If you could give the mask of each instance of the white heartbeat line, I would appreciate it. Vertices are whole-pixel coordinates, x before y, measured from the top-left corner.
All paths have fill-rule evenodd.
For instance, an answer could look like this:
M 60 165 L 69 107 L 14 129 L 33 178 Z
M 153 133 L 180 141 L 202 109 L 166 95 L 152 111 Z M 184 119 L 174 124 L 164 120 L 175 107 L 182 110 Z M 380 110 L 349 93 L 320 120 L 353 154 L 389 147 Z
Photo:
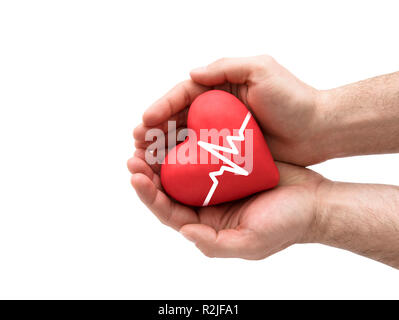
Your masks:
M 213 182 L 213 184 L 210 189 L 202 206 L 207 206 L 209 203 L 217 187 L 219 182 L 216 176 L 220 176 L 226 171 L 246 176 L 250 173 L 218 152 L 216 150 L 223 152 L 230 153 L 235 155 L 238 154 L 238 150 L 236 146 L 233 141 L 244 141 L 244 131 L 251 117 L 251 113 L 249 111 L 240 128 L 237 136 L 227 136 L 226 139 L 230 147 L 225 147 L 209 143 L 208 142 L 198 141 L 198 145 L 228 165 L 222 165 L 218 171 L 209 172 L 209 176 Z

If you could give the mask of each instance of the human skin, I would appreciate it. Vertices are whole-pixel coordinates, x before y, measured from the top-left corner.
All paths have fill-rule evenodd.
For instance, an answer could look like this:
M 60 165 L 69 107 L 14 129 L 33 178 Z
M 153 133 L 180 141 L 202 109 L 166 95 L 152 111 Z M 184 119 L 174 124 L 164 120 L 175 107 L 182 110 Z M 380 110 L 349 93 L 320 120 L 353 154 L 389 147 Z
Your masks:
M 303 83 L 267 55 L 249 58 L 222 59 L 204 68 L 197 69 L 191 72 L 192 79 L 179 84 L 144 113 L 143 123 L 134 130 L 136 150 L 134 157 L 128 161 L 128 167 L 132 174 L 132 184 L 140 198 L 161 221 L 179 231 L 190 240 L 205 254 L 212 257 L 239 257 L 247 259 L 262 259 L 295 243 L 317 242 L 349 250 L 399 268 L 399 188 L 394 186 L 340 183 L 329 181 L 313 171 L 301 167 L 338 157 L 377 153 L 399 152 L 399 73 L 382 76 L 335 89 L 319 91 Z M 149 166 L 145 161 L 144 150 L 148 144 L 145 140 L 145 132 L 154 127 L 167 131 L 167 120 L 177 120 L 177 126 L 182 128 L 186 125 L 187 107 L 199 94 L 213 88 L 228 90 L 244 102 L 257 119 L 279 168 L 281 179 L 278 187 L 235 202 L 204 208 L 191 208 L 175 202 L 164 193 L 159 178 L 159 165 Z

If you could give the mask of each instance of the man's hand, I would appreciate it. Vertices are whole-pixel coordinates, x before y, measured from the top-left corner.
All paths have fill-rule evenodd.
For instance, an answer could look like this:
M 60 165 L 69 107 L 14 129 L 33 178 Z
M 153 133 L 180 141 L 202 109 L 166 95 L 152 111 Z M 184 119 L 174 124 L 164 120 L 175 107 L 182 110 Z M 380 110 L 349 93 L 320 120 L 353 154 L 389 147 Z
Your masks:
M 191 72 L 192 79 L 182 82 L 150 107 L 143 115 L 143 123 L 136 128 L 134 132 L 136 150 L 135 155 L 127 164 L 132 174 L 132 184 L 141 199 L 162 222 L 177 230 L 194 242 L 207 256 L 232 257 L 240 257 L 250 259 L 261 259 L 294 243 L 309 240 L 315 215 L 314 211 L 318 186 L 324 179 L 319 175 L 307 169 L 278 162 L 281 179 L 279 187 L 271 191 L 263 192 L 242 200 L 217 206 L 201 208 L 191 208 L 178 203 L 165 194 L 160 183 L 159 172 L 160 168 L 157 164 L 150 166 L 145 162 L 145 149 L 151 142 L 145 141 L 145 134 L 149 129 L 159 128 L 167 132 L 167 121 L 176 120 L 178 130 L 186 126 L 188 107 L 199 94 L 212 89 L 222 89 L 234 94 L 251 109 L 262 129 L 275 158 L 305 164 L 317 162 L 323 160 L 314 152 L 310 153 L 309 138 L 315 134 L 303 128 L 314 128 L 308 125 L 315 120 L 317 91 L 301 82 L 267 55 L 251 58 L 219 60 L 208 67 Z
M 129 160 L 128 167 L 132 174 L 132 184 L 143 203 L 165 224 L 181 232 L 188 239 L 194 242 L 199 249 L 206 255 L 210 257 L 236 257 L 248 259 L 262 259 L 295 243 L 312 241 L 316 218 L 317 198 L 317 191 L 320 184 L 326 180 L 316 173 L 304 168 L 277 162 L 281 178 L 278 188 L 269 191 L 265 191 L 241 200 L 216 206 L 193 208 L 175 202 L 164 193 L 160 184 L 159 172 L 152 170 L 143 158 L 143 151 L 136 151 L 136 156 Z
M 137 150 L 134 157 L 128 161 L 128 167 L 132 175 L 131 182 L 141 200 L 163 223 L 179 231 L 209 257 L 233 257 L 249 259 L 262 259 L 295 243 L 307 243 L 312 242 L 325 244 L 348 250 L 399 268 L 399 188 L 394 186 L 341 183 L 333 182 L 308 169 L 283 163 L 277 163 L 281 178 L 279 185 L 274 189 L 262 192 L 241 200 L 216 206 L 193 208 L 175 202 L 164 193 L 160 181 L 158 169 L 151 169 L 144 159 L 144 150 Z
M 134 134 L 137 148 L 145 148 L 149 143 L 145 141 L 145 134 L 147 130 L 156 127 L 167 131 L 167 120 L 177 120 L 177 128 L 186 126 L 187 108 L 198 95 L 210 89 L 222 89 L 235 95 L 251 110 L 262 130 L 275 160 L 301 165 L 310 165 L 326 160 L 325 155 L 321 153 L 320 148 L 315 148 L 322 136 L 323 130 L 322 122 L 317 111 L 319 92 L 301 81 L 280 65 L 271 57 L 265 55 L 248 58 L 227 58 L 219 60 L 206 67 L 193 70 L 191 76 L 194 82 L 189 80 L 181 83 L 147 110 L 143 116 L 143 123 L 136 128 Z
M 399 152 L 399 73 L 379 77 L 328 91 L 318 91 L 301 82 L 267 55 L 252 58 L 222 59 L 204 68 L 191 71 L 192 80 L 184 81 L 151 106 L 143 115 L 143 122 L 134 131 L 136 151 L 134 157 L 127 162 L 132 175 L 132 184 L 141 199 L 161 221 L 177 230 L 194 242 L 208 256 L 261 259 L 294 243 L 305 242 L 318 242 L 349 250 L 399 268 L 399 188 L 393 186 L 334 183 L 309 170 L 296 166 L 313 164 L 336 157 L 376 153 Z M 292 163 L 297 165 L 278 163 L 281 179 L 280 185 L 274 189 L 231 203 L 196 209 L 177 203 L 163 192 L 159 177 L 160 164 L 149 166 L 145 161 L 145 149 L 151 142 L 144 141 L 148 129 L 159 128 L 167 133 L 169 120 L 176 120 L 178 130 L 186 126 L 188 107 L 198 95 L 210 89 L 222 89 L 232 93 L 242 100 L 253 113 L 261 127 L 275 160 Z
M 188 105 L 200 94 L 211 89 L 223 89 L 235 95 L 244 102 L 254 115 L 263 132 L 275 160 L 303 166 L 311 165 L 333 158 L 357 155 L 399 152 L 399 72 L 377 77 L 329 90 L 319 91 L 303 83 L 269 56 L 259 56 L 247 58 L 223 58 L 205 67 L 196 69 L 191 72 L 192 81 L 188 80 L 178 85 L 146 111 L 143 116 L 143 123 L 136 128 L 134 134 L 137 148 L 145 148 L 149 143 L 144 140 L 147 130 L 156 127 L 167 131 L 167 120 L 176 120 L 178 129 L 186 126 Z
M 263 55 L 249 58 L 227 58 L 221 59 L 205 67 L 193 70 L 190 74 L 192 79 L 197 83 L 210 87 L 214 87 L 228 91 L 236 95 L 252 111 L 262 130 L 275 160 L 306 166 L 327 160 L 315 146 L 322 135 L 322 122 L 317 111 L 319 91 L 302 82 L 278 63 L 271 56 Z

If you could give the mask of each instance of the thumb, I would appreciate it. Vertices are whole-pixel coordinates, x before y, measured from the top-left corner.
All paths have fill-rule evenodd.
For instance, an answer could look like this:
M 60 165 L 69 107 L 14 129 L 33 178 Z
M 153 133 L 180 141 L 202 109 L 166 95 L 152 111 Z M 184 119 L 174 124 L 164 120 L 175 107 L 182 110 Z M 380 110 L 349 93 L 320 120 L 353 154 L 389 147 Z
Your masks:
M 191 79 L 200 84 L 208 86 L 218 85 L 227 82 L 238 84 L 242 84 L 248 81 L 255 70 L 259 69 L 260 61 L 259 62 L 260 57 L 252 57 L 248 58 L 223 58 L 216 61 L 205 67 L 198 68 L 191 71 L 190 73 Z
M 249 259 L 253 259 L 257 250 L 257 243 L 256 238 L 253 233 L 247 230 L 227 229 L 217 231 L 213 228 L 204 224 L 186 224 L 180 229 L 180 233 L 189 240 L 195 243 L 198 248 L 208 257 L 239 257 Z

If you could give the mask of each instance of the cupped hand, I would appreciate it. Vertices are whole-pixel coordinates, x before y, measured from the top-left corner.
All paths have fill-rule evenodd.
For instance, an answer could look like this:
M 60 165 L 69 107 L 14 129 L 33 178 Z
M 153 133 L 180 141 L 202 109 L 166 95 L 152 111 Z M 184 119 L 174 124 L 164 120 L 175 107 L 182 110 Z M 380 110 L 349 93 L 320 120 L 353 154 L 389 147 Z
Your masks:
M 142 202 L 165 224 L 181 232 L 186 238 L 195 243 L 198 248 L 208 257 L 234 257 L 248 259 L 262 259 L 295 243 L 311 242 L 316 229 L 316 220 L 319 186 L 326 180 L 318 174 L 305 168 L 282 163 L 277 163 L 281 178 L 278 186 L 272 190 L 264 191 L 247 198 L 232 202 L 215 206 L 197 208 L 185 206 L 176 202 L 165 194 L 160 183 L 159 167 L 150 167 L 144 160 L 144 150 L 137 149 L 134 157 L 128 161 L 128 167 L 132 175 L 131 182 Z
M 301 165 L 313 164 L 324 160 L 313 143 L 319 134 L 319 123 L 317 109 L 318 91 L 300 81 L 269 56 L 259 56 L 250 58 L 241 58 L 221 59 L 204 68 L 191 71 L 191 80 L 187 80 L 179 84 L 150 107 L 143 115 L 143 122 L 134 131 L 135 145 L 137 149 L 133 158 L 129 160 L 128 167 L 132 174 L 132 184 L 140 198 L 163 223 L 179 231 L 187 238 L 194 242 L 208 256 L 260 259 L 280 250 L 294 243 L 310 241 L 316 214 L 318 185 L 325 181 L 320 175 L 307 169 L 293 165 L 278 163 L 281 179 L 279 186 L 275 188 L 238 201 L 211 207 L 197 208 L 188 207 L 176 202 L 164 193 L 159 178 L 160 164 L 148 165 L 145 161 L 145 149 L 153 141 L 146 141 L 145 137 L 149 129 L 158 128 L 168 134 L 168 121 L 176 121 L 177 130 L 186 127 L 188 108 L 196 97 L 207 90 L 216 89 L 226 90 L 239 98 L 253 113 L 262 129 L 275 160 Z
M 221 59 L 205 67 L 196 69 L 191 72 L 191 78 L 199 84 L 209 86 L 217 86 L 233 93 L 246 104 L 255 116 L 262 129 L 275 160 L 291 163 L 304 166 L 317 163 L 325 160 L 316 144 L 322 132 L 321 126 L 322 122 L 318 114 L 319 91 L 302 82 L 278 63 L 271 56 L 264 55 L 248 58 L 227 58 Z
M 175 120 L 178 128 L 185 128 L 188 107 L 199 94 L 211 89 L 222 89 L 235 95 L 252 111 L 262 130 L 275 160 L 305 166 L 324 161 L 326 157 L 321 150 L 321 142 L 323 138 L 323 118 L 319 113 L 319 91 L 302 82 L 269 56 L 265 55 L 247 58 L 227 58 L 221 59 L 207 66 L 193 70 L 190 74 L 192 79 L 183 82 L 178 85 L 162 98 L 153 104 L 143 115 L 143 123 L 136 128 L 134 135 L 136 142 L 136 147 L 145 148 L 149 143 L 145 141 L 145 133 L 152 128 L 160 128 L 167 132 L 167 120 Z

